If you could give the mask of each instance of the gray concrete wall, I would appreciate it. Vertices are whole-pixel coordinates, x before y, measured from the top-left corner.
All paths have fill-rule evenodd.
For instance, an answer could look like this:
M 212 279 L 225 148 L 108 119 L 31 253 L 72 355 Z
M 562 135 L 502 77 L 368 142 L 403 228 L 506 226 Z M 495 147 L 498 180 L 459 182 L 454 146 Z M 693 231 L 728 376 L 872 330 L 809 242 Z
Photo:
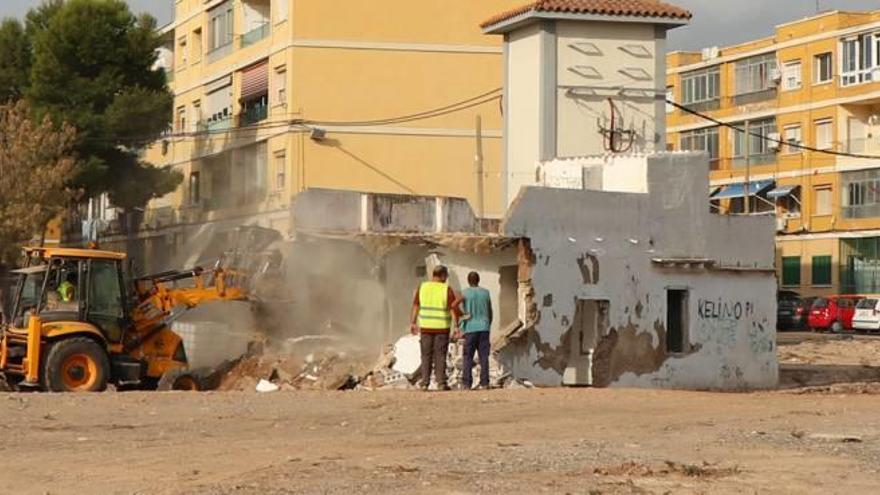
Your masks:
M 608 327 L 595 346 L 591 369 L 596 385 L 662 386 L 669 387 L 735 389 L 773 386 L 778 378 L 775 345 L 776 280 L 773 271 L 773 220 L 769 218 L 725 218 L 709 213 L 705 157 L 696 153 L 652 156 L 648 164 L 649 194 L 539 188 L 524 188 L 504 223 L 504 234 L 529 238 L 535 261 L 530 274 L 539 316 L 532 332 L 517 344 L 505 349 L 505 357 L 517 377 L 530 379 L 545 385 L 559 385 L 570 360 L 571 331 L 578 299 L 609 300 Z M 670 288 L 689 290 L 687 351 L 671 356 L 666 351 L 666 291 Z M 701 266 L 664 267 L 652 261 L 656 258 L 713 258 L 718 264 L 757 267 L 766 271 L 735 272 L 711 270 Z M 731 237 L 748 235 L 735 243 Z

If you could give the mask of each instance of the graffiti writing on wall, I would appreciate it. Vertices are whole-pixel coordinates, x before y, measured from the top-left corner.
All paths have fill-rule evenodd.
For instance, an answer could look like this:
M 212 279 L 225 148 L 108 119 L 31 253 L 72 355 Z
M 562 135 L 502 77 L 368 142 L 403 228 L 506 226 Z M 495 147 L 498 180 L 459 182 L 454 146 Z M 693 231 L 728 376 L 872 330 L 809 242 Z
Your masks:
M 719 298 L 715 300 L 700 299 L 698 302 L 698 314 L 701 319 L 709 319 L 734 321 L 738 321 L 745 317 L 751 316 L 754 312 L 754 304 L 750 302 L 735 301 Z

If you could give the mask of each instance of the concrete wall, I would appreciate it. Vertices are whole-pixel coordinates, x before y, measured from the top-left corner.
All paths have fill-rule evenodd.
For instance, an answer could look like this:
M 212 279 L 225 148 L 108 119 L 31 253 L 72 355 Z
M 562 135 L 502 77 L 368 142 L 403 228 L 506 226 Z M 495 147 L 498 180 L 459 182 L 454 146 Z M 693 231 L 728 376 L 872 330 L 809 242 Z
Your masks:
M 636 131 L 636 137 L 631 151 L 650 151 L 663 148 L 660 140 L 665 110 L 657 105 L 659 94 L 665 93 L 665 31 L 650 24 L 631 23 L 558 21 L 556 27 L 558 121 L 556 125 L 558 136 L 557 156 L 564 157 L 591 155 L 607 151 L 597 124 L 610 128 L 611 115 L 609 97 L 614 103 L 617 114 L 615 127 Z
M 529 237 L 534 258 L 530 277 L 538 313 L 532 332 L 504 350 L 504 358 L 517 376 L 546 385 L 559 385 L 573 358 L 570 351 L 577 299 L 608 300 L 608 325 L 598 337 L 589 365 L 595 386 L 662 386 L 666 387 L 735 389 L 773 386 L 778 378 L 775 345 L 776 280 L 773 271 L 773 224 L 770 218 L 722 218 L 709 214 L 705 156 L 698 154 L 659 155 L 647 159 L 649 194 L 541 188 L 524 188 L 510 212 L 503 228 L 506 236 Z M 686 348 L 679 354 L 666 352 L 667 326 L 666 290 L 670 288 L 688 290 L 687 333 Z M 722 271 L 699 264 L 658 264 L 654 259 L 713 258 L 717 266 L 749 266 L 752 271 Z M 718 235 L 725 228 L 746 236 L 735 243 L 727 236 Z

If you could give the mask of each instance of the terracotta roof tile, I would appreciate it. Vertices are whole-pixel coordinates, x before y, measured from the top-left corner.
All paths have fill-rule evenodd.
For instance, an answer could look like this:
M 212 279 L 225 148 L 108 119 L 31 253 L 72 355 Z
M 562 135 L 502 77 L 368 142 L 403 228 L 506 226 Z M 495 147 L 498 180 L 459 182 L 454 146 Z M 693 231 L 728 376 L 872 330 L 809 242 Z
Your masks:
M 686 20 L 693 16 L 688 10 L 656 0 L 537 0 L 522 6 L 494 16 L 482 23 L 481 27 L 485 28 L 530 12 L 541 12 L 619 16 L 630 16 L 668 18 Z

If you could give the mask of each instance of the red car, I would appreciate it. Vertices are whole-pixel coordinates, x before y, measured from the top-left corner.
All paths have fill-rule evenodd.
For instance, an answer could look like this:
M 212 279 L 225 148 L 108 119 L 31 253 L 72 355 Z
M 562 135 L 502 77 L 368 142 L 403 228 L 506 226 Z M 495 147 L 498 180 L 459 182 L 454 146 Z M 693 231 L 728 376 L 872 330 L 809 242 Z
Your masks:
M 852 329 L 852 321 L 855 311 L 855 307 L 858 301 L 865 298 L 862 296 L 846 295 L 836 296 L 820 297 L 814 300 L 810 310 L 807 322 L 810 329 L 814 331 L 829 330 L 836 332 Z

